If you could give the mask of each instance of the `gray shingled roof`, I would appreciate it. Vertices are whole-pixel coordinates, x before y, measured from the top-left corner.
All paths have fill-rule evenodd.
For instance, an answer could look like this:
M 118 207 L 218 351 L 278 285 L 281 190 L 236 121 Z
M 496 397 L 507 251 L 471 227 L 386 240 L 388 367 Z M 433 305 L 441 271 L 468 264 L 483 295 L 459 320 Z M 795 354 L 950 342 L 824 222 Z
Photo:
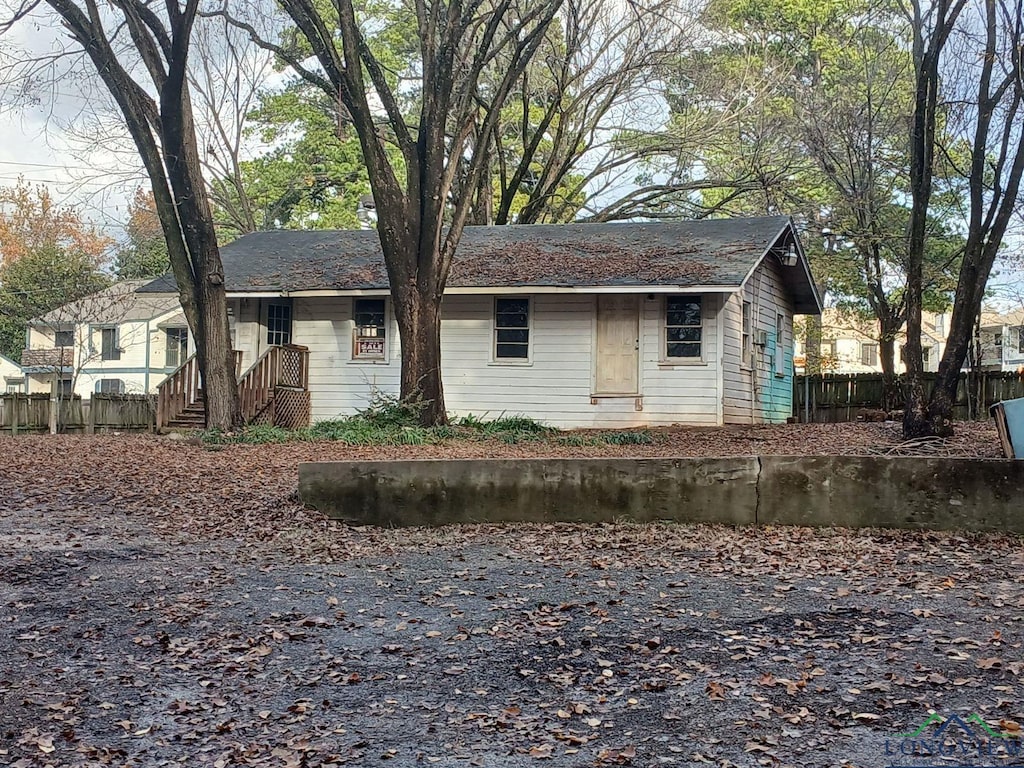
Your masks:
M 178 294 L 173 281 L 160 290 L 148 290 L 154 281 L 146 280 L 125 280 L 113 284 L 102 290 L 78 300 L 66 304 L 30 321 L 29 325 L 60 326 L 81 322 L 98 323 L 116 323 L 148 320 L 159 316 L 179 307 Z
M 451 288 L 662 286 L 739 287 L 769 246 L 786 244 L 797 236 L 788 216 L 674 222 L 466 227 L 454 260 L 447 285 Z M 228 293 L 388 289 L 388 283 L 377 232 L 356 230 L 309 231 L 277 230 L 248 234 L 221 248 Z M 793 294 L 800 312 L 817 311 L 817 301 L 805 267 L 790 269 Z M 144 288 L 145 292 L 174 290 L 173 278 L 166 276 Z

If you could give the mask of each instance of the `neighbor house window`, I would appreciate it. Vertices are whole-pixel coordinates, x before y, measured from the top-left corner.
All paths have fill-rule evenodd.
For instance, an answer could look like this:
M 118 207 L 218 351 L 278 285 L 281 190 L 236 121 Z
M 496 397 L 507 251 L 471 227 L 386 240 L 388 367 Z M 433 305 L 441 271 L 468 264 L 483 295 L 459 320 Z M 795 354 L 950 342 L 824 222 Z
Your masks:
M 1015 329 L 1017 337 L 1017 352 L 1020 354 L 1024 354 L 1024 326 Z
M 107 361 L 113 361 L 120 360 L 121 352 L 119 346 L 118 329 L 114 326 L 100 329 L 101 337 L 101 359 Z
M 58 397 L 70 397 L 73 391 L 72 386 L 73 383 L 71 377 L 62 378 L 57 381 L 57 393 Z
M 752 303 L 746 300 L 742 304 L 742 365 L 752 365 L 753 352 L 752 347 Z
M 290 304 L 269 304 L 267 310 L 267 344 L 273 346 L 290 344 L 292 332 L 292 308 Z
M 878 362 L 878 345 L 873 343 L 863 343 L 861 346 L 861 364 L 865 366 L 872 367 L 876 366 Z
M 384 360 L 386 357 L 386 304 L 384 298 L 374 298 L 370 299 L 355 299 L 353 309 L 354 326 L 353 353 L 353 359 Z
M 6 392 L 9 394 L 14 394 L 22 392 L 24 388 L 24 384 L 23 380 L 15 379 L 6 379 Z
M 100 379 L 96 385 L 96 392 L 103 394 L 123 394 L 125 389 L 124 382 L 120 379 Z
M 529 358 L 530 322 L 530 297 L 517 297 L 515 298 L 495 298 L 494 349 L 495 360 L 525 360 Z
M 700 359 L 702 354 L 702 304 L 700 296 L 671 296 L 666 298 L 666 358 L 681 358 Z
M 172 368 L 178 368 L 184 363 L 188 356 L 188 332 L 187 328 L 176 327 L 165 329 L 166 344 L 165 359 L 165 367 Z
M 54 336 L 54 348 L 65 347 L 70 347 L 74 345 L 74 332 L 70 329 L 65 330 L 56 330 Z
M 820 347 L 820 355 L 834 358 L 837 354 L 837 339 L 826 339 L 821 342 Z
M 775 375 L 780 376 L 785 376 L 785 318 L 783 314 L 777 314 L 775 348 Z

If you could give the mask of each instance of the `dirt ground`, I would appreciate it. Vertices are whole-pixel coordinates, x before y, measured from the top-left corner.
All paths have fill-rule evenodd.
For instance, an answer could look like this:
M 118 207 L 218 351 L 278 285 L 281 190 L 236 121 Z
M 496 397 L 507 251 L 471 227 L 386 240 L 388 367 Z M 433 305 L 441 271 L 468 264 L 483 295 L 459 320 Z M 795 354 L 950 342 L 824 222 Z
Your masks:
M 1024 547 L 1019 537 L 874 531 L 751 529 L 680 525 L 494 526 L 389 531 L 339 526 L 300 506 L 294 496 L 297 462 L 314 458 L 464 455 L 727 455 L 741 453 L 885 453 L 899 443 L 887 424 L 673 431 L 652 445 L 574 448 L 476 443 L 373 449 L 324 444 L 206 447 L 147 437 L 0 438 L 0 765 L 19 766 L 496 766 L 878 766 L 911 759 L 885 753 L 897 734 L 911 732 L 935 710 L 944 716 L 978 714 L 997 734 L 1019 734 L 1024 715 Z M 931 451 L 995 456 L 994 431 L 980 426 Z M 999 738 L 983 765 L 1021 764 L 1004 756 L 1018 741 Z

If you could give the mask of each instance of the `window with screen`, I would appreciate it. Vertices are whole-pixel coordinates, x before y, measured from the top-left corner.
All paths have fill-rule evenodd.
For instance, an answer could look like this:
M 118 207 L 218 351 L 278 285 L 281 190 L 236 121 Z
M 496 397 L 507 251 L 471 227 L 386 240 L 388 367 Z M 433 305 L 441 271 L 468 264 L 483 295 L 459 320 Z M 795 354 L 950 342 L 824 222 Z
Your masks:
M 702 301 L 700 296 L 671 296 L 666 298 L 665 335 L 666 342 L 665 353 L 668 359 L 700 359 L 702 355 Z
M 530 343 L 530 297 L 516 297 L 514 298 L 496 298 L 494 308 L 494 359 L 500 361 L 525 361 L 529 359 Z
M 165 336 L 166 347 L 165 356 L 165 366 L 169 368 L 177 368 L 181 366 L 188 357 L 188 332 L 187 328 L 179 327 L 165 329 Z

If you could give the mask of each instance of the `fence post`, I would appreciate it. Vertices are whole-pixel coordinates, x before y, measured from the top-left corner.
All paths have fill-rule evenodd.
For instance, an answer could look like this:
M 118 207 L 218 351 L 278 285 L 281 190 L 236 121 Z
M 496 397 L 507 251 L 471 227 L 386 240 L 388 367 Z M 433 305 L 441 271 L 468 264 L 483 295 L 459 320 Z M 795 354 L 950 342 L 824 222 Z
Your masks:
M 19 398 L 17 394 L 14 394 L 10 400 L 11 408 L 11 430 L 12 436 L 16 436 L 18 433 L 18 422 L 19 402 Z

